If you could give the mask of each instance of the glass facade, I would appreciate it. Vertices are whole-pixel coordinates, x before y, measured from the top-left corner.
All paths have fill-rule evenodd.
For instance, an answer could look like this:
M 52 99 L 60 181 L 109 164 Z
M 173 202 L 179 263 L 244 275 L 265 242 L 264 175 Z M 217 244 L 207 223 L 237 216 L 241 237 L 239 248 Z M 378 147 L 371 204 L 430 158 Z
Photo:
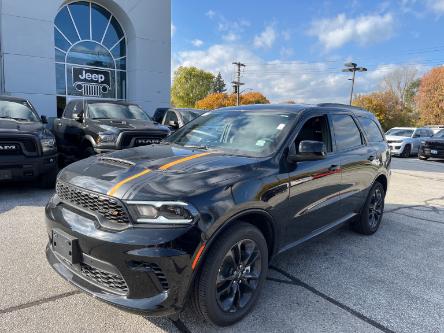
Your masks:
M 56 82 L 59 105 L 63 99 L 79 96 L 119 99 L 126 99 L 126 40 L 124 32 L 117 19 L 105 8 L 89 1 L 80 1 L 65 5 L 60 10 L 54 21 L 56 73 Z

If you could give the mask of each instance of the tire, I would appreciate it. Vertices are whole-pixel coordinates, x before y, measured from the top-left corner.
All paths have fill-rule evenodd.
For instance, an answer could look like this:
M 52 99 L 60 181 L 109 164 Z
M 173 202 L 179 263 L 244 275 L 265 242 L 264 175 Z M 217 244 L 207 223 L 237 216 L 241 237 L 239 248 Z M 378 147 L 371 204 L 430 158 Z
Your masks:
M 403 151 L 400 156 L 404 158 L 406 158 L 410 157 L 411 153 L 411 145 L 406 145 L 403 150 Z
M 268 268 L 268 250 L 265 238 L 257 228 L 248 223 L 241 222 L 225 231 L 212 245 L 195 280 L 193 291 L 192 300 L 195 311 L 212 324 L 219 326 L 229 326 L 241 320 L 254 308 L 266 280 Z M 240 262 L 234 259 L 239 248 L 243 251 L 245 267 L 238 266 L 236 271 L 232 268 Z M 248 265 L 249 261 L 255 253 L 256 260 Z M 220 296 L 217 293 L 219 288 Z M 219 287 L 217 286 L 219 278 Z
M 418 153 L 418 158 L 421 160 L 428 160 L 429 158 L 430 157 L 423 156 L 419 154 Z
M 367 235 L 371 235 L 375 233 L 379 228 L 383 216 L 385 200 L 385 193 L 383 185 L 380 182 L 376 181 L 372 187 L 369 193 L 363 208 L 359 217 L 352 225 L 353 230 L 360 234 Z
M 82 146 L 81 157 L 84 159 L 89 157 L 92 156 L 96 155 L 96 153 L 94 149 L 91 144 L 90 145 L 89 143 Z
M 58 173 L 58 168 L 54 168 L 54 170 L 50 171 L 51 172 L 38 176 L 40 177 L 39 180 L 38 184 L 39 188 L 46 189 L 51 189 L 55 188 L 56 181 Z

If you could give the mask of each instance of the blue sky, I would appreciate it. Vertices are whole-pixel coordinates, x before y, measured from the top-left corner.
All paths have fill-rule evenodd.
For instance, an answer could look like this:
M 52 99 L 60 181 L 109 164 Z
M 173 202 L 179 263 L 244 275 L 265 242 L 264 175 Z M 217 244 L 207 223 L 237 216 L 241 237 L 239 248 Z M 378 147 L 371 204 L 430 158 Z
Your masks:
M 290 100 L 309 103 L 330 101 L 345 102 L 349 93 L 350 83 L 341 71 L 343 63 L 351 60 L 368 68 L 369 72 L 358 77 L 356 89 L 359 94 L 377 90 L 385 76 L 398 69 L 416 71 L 419 75 L 432 67 L 444 63 L 444 0 L 415 0 L 367 1 L 361 0 L 313 1 L 278 0 L 270 1 L 236 0 L 215 1 L 203 0 L 172 0 L 172 51 L 173 69 L 181 65 L 193 65 L 216 73 L 220 71 L 227 82 L 232 81 L 234 70 L 232 61 L 240 61 L 248 64 L 243 75 L 246 89 L 260 90 L 274 102 Z

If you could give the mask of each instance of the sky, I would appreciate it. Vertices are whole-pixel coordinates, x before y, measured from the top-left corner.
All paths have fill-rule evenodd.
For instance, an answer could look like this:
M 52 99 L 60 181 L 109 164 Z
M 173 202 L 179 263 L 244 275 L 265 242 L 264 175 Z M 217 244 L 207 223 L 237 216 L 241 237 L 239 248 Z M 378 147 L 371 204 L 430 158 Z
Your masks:
M 242 74 L 242 81 L 246 83 L 243 89 L 259 91 L 276 103 L 292 100 L 298 103 L 348 102 L 351 83 L 348 79 L 350 75 L 342 72 L 343 64 L 352 61 L 368 69 L 368 73 L 357 73 L 355 92 L 359 94 L 368 93 L 380 89 L 384 77 L 399 68 L 417 71 L 419 76 L 431 68 L 444 64 L 444 0 L 393 0 L 389 1 L 367 0 L 259 0 L 226 0 L 222 1 L 198 0 L 172 0 L 172 67 L 173 71 L 179 66 L 195 66 L 214 73 L 220 72 L 228 85 L 234 78 L 234 67 L 231 62 L 239 61 L 247 65 Z

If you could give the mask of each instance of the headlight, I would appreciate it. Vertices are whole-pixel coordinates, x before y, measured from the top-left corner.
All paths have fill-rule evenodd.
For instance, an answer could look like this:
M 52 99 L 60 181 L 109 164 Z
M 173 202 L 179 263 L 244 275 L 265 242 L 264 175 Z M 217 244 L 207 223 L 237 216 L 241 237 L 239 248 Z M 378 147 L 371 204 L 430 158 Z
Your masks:
M 41 138 L 40 141 L 42 148 L 43 152 L 46 153 L 52 151 L 56 149 L 56 142 L 55 138 Z
M 97 141 L 98 145 L 99 144 L 116 143 L 117 139 L 117 136 L 113 134 L 99 134 Z
M 197 210 L 192 205 L 182 202 L 151 201 L 131 201 L 127 203 L 131 214 L 136 222 L 140 224 L 172 224 L 176 225 L 185 224 L 191 224 L 197 215 Z
M 426 141 L 421 141 L 421 145 L 425 145 L 426 143 Z

